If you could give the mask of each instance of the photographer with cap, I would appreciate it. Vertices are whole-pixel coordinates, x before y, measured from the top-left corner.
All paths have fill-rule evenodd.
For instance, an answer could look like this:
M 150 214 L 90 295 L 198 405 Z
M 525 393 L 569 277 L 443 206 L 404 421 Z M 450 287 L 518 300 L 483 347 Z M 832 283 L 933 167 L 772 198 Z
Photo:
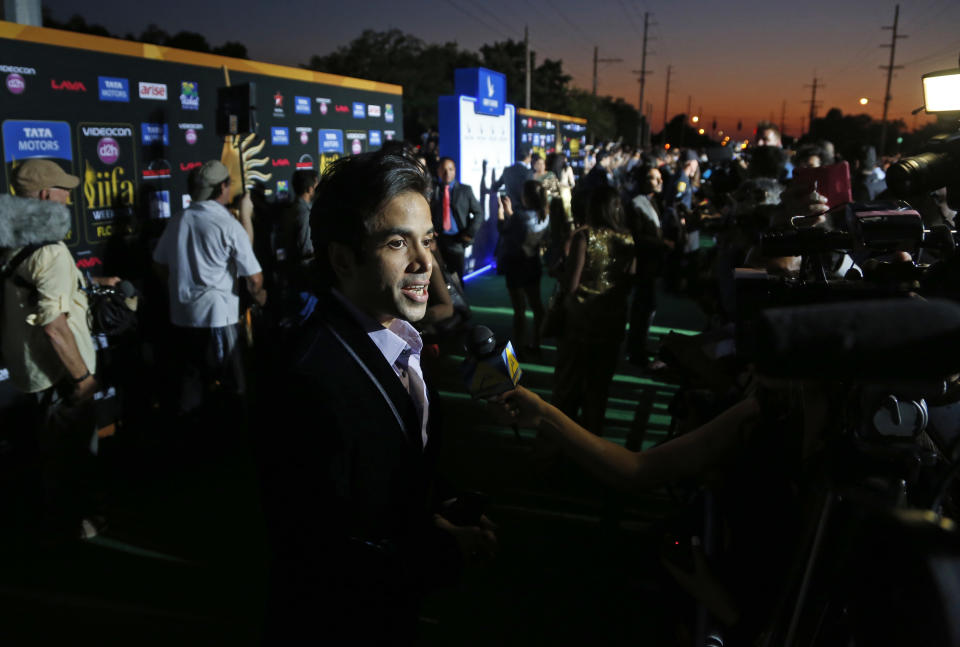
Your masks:
M 245 392 L 245 380 L 238 342 L 238 329 L 240 306 L 238 279 L 244 276 L 247 289 L 254 302 L 262 306 L 266 301 L 262 270 L 253 250 L 250 232 L 227 209 L 231 196 L 229 170 L 220 161 L 210 160 L 192 171 L 188 179 L 192 204 L 172 219 L 159 239 L 153 257 L 159 272 L 168 281 L 170 318 L 174 331 L 173 343 L 180 360 L 181 375 L 179 413 L 190 413 L 204 403 L 208 394 L 215 391 L 228 395 L 239 395 Z M 252 204 L 248 195 L 244 192 L 240 205 L 241 215 L 252 213 Z
M 54 161 L 30 158 L 15 168 L 12 184 L 15 195 L 0 196 L 0 273 L 3 293 L 0 332 L 3 358 L 15 388 L 36 397 L 39 420 L 37 426 L 43 501 L 43 538 L 51 540 L 94 537 L 103 520 L 94 514 L 96 506 L 89 486 L 93 455 L 97 449 L 93 397 L 98 388 L 96 377 L 96 355 L 88 320 L 88 299 L 83 289 L 85 282 L 63 240 L 68 236 L 73 222 L 67 206 L 71 190 L 79 186 L 80 179 L 63 171 Z M 116 285 L 118 277 L 93 279 L 102 285 Z

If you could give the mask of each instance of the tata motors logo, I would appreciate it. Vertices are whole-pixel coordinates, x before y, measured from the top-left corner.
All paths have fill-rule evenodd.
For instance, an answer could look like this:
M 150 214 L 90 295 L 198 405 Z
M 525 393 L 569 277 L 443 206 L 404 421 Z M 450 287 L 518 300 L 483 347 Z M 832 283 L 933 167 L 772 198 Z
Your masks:
M 68 80 L 58 81 L 51 78 L 51 88 L 56 91 L 83 92 L 87 92 L 85 85 L 81 82 Z
M 180 100 L 182 109 L 187 110 L 198 110 L 199 106 L 198 83 L 191 81 L 181 81 L 181 87 Z
M 59 122 L 5 121 L 3 127 L 3 131 L 8 160 L 12 157 L 23 159 L 33 157 L 53 157 L 63 159 L 70 159 L 70 131 L 67 123 Z M 15 154 L 11 149 L 16 141 Z
M 355 102 L 353 104 L 353 117 L 361 119 L 366 116 L 365 103 Z
M 296 114 L 311 114 L 311 105 L 310 98 L 301 96 L 295 96 L 295 110 Z
M 97 154 L 100 160 L 105 164 L 112 165 L 119 159 L 120 151 L 120 147 L 116 140 L 111 137 L 104 137 L 99 140 L 97 144 Z
M 169 146 L 169 132 L 167 124 L 149 123 L 141 123 L 142 144 L 145 146 L 161 143 L 165 146 Z
M 285 127 L 271 127 L 271 145 L 289 145 L 289 129 Z
M 130 102 L 128 80 L 124 78 L 102 77 L 98 77 L 99 101 L 122 102 Z
M 154 100 L 167 100 L 167 88 L 166 84 L 139 82 L 139 96 L 141 99 Z

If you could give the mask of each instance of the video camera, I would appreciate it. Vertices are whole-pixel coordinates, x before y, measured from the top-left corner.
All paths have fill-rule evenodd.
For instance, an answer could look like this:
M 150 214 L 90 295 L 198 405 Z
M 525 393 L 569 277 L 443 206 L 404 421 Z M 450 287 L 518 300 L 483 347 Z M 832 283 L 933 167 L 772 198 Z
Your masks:
M 939 135 L 928 141 L 927 150 L 915 156 L 906 158 L 891 166 L 887 172 L 887 185 L 896 197 L 904 199 L 946 187 L 948 205 L 955 210 L 960 209 L 960 132 L 950 134 Z M 929 114 L 960 112 L 960 67 L 928 73 L 922 76 L 924 95 L 924 109 Z

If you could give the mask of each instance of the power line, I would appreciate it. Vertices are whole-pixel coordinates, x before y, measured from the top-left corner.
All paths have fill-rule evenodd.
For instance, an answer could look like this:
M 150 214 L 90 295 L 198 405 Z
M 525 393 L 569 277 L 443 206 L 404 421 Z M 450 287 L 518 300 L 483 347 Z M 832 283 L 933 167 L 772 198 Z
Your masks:
M 900 69 L 903 67 L 895 65 L 895 56 L 897 39 L 908 37 L 905 35 L 898 35 L 899 17 L 899 3 L 895 7 L 894 22 L 892 26 L 885 26 L 880 29 L 892 31 L 891 41 L 890 45 L 881 45 L 881 47 L 890 47 L 890 55 L 889 64 L 885 66 L 879 66 L 887 71 L 887 76 L 882 115 L 880 142 L 878 153 L 882 155 L 885 151 L 888 109 L 891 98 L 890 91 L 893 73 L 894 69 Z
M 460 6 L 455 4 L 453 0 L 443 0 L 448 4 L 455 9 L 486 27 L 492 31 L 497 32 L 507 37 L 507 39 L 511 39 L 512 37 L 501 29 L 492 25 L 476 15 Z

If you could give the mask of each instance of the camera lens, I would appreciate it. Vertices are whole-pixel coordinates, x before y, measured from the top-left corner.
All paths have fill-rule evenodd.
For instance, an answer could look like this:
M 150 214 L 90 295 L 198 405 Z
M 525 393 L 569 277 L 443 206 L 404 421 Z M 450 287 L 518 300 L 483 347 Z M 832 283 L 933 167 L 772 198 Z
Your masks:
M 889 168 L 887 172 L 887 184 L 891 191 L 896 197 L 904 199 L 909 197 L 931 192 L 946 186 L 952 181 L 954 172 L 954 165 L 950 156 L 946 153 L 927 152 L 900 161 Z

